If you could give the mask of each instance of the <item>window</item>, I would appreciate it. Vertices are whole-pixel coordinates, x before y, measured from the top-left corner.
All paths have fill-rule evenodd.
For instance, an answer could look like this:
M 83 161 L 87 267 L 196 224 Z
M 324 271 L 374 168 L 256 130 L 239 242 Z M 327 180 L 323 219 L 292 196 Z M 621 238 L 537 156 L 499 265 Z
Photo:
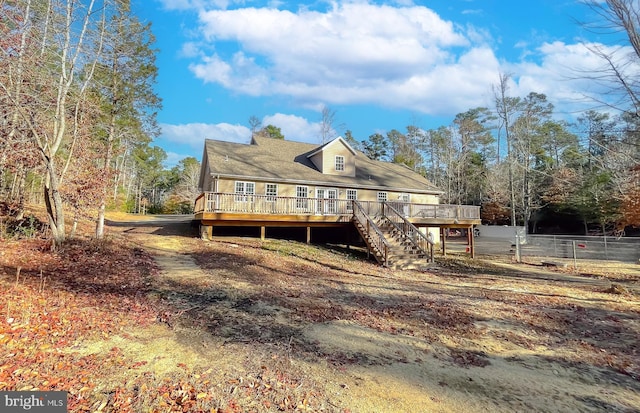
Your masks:
M 298 198 L 296 201 L 296 208 L 301 209 L 307 209 L 308 207 L 308 187 L 304 186 L 297 186 L 296 189 L 296 197 Z
M 385 202 L 388 200 L 388 196 L 387 192 L 378 192 L 377 194 L 377 198 L 378 202 Z
M 344 156 L 336 155 L 335 158 L 335 170 L 338 171 L 344 171 L 345 167 L 345 160 Z
M 408 217 L 410 213 L 410 194 L 406 193 L 401 193 L 398 198 L 399 202 L 397 209 L 399 213 L 400 212 L 406 217 Z
M 267 183 L 265 189 L 266 201 L 269 202 L 275 202 L 278 194 L 278 188 L 277 184 L 271 184 Z
M 349 201 L 357 200 L 357 190 L 351 189 L 347 189 L 346 192 L 346 199 Z M 347 211 L 350 212 L 353 210 L 353 206 L 352 202 L 347 202 Z
M 250 199 L 248 195 L 255 195 L 255 182 L 249 182 L 235 181 L 235 195 L 236 193 L 235 200 L 237 202 L 242 202 L 253 201 L 253 199 Z

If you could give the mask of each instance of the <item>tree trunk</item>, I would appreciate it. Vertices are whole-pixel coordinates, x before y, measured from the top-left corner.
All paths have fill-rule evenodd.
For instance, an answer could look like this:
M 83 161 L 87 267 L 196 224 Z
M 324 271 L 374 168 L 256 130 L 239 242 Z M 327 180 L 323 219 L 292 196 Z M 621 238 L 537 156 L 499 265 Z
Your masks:
M 55 167 L 50 161 L 47 166 L 47 174 L 44 186 L 44 193 L 43 193 L 47 211 L 49 224 L 52 235 L 53 241 L 52 249 L 56 250 L 63 244 L 66 238 L 65 229 L 65 220 L 62 197 L 59 192 L 58 180 Z
M 18 220 L 22 220 L 24 216 L 25 208 L 25 194 L 26 178 L 27 172 L 26 168 L 22 167 L 19 172 L 19 178 L 17 192 L 18 206 L 18 210 L 15 217 Z
M 104 161 L 104 173 L 108 176 L 110 175 L 113 149 L 116 133 L 117 111 L 116 113 L 117 102 L 119 98 L 119 92 L 117 83 L 118 65 L 118 58 L 121 57 L 117 55 L 112 56 L 111 77 L 111 106 L 109 128 L 106 145 L 106 149 Z M 101 197 L 96 228 L 96 238 L 102 239 L 104 235 L 104 222 L 108 184 L 109 181 L 106 181 L 102 192 Z

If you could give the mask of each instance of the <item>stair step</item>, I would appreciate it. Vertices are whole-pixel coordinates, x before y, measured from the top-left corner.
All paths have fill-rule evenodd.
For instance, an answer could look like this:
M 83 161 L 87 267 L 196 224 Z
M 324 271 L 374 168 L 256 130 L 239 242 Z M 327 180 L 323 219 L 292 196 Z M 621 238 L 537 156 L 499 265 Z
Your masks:
M 429 262 L 429 254 L 418 247 L 409 239 L 407 234 L 393 225 L 385 218 L 378 216 L 371 217 L 373 223 L 382 234 L 389 246 L 387 253 L 387 259 L 384 263 L 384 254 L 374 245 L 374 238 L 376 241 L 378 236 L 374 237 L 367 231 L 368 227 L 364 225 L 354 216 L 353 221 L 355 226 L 377 261 L 383 265 L 395 268 L 405 269 L 416 268 L 424 268 Z

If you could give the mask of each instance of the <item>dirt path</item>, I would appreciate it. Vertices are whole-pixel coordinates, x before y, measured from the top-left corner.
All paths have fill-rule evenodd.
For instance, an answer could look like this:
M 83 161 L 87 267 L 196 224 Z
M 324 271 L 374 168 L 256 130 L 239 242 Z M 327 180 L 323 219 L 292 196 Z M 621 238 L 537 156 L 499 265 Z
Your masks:
M 425 345 L 413 340 L 399 340 L 393 336 L 381 334 L 374 330 L 343 322 L 316 324 L 304 329 L 305 340 L 317 342 L 320 349 L 327 353 L 358 354 L 370 360 L 380 359 L 384 366 L 376 368 L 358 368 L 340 371 L 297 361 L 296 368 L 316 376 L 316 384 L 323 386 L 323 391 L 331 395 L 335 406 L 345 405 L 352 412 L 375 412 L 458 411 L 469 411 L 473 406 L 448 396 L 437 382 L 425 383 L 422 379 L 434 370 L 442 370 L 437 361 L 424 365 L 421 371 L 406 371 L 406 364 L 388 365 L 386 360 L 393 359 L 401 354 L 415 358 L 423 358 L 429 351 Z M 142 246 L 153 255 L 161 270 L 160 285 L 169 285 L 207 282 L 210 278 L 188 253 L 188 242 L 176 236 L 155 236 L 134 228 L 128 232 L 129 239 Z M 193 339 L 193 329 L 177 329 L 175 339 L 180 342 Z M 186 351 L 191 363 L 209 363 L 210 357 L 220 360 L 221 355 L 214 351 L 203 359 L 194 358 L 190 351 Z M 232 365 L 238 362 L 236 358 L 222 363 Z M 431 391 L 428 387 L 432 387 L 438 391 Z M 170 346 L 159 344 L 166 349 Z M 185 355 L 185 347 L 180 350 Z M 438 378 L 443 374 L 432 377 Z
M 511 412 L 515 411 L 556 412 L 640 412 L 640 366 L 611 359 L 608 366 L 603 357 L 627 347 L 630 361 L 638 352 L 640 325 L 637 295 L 618 296 L 600 292 L 611 283 L 604 279 L 585 278 L 538 269 L 526 271 L 508 264 L 468 273 L 442 266 L 429 273 L 388 271 L 371 264 L 340 260 L 340 256 L 314 251 L 293 251 L 291 243 L 245 240 L 206 243 L 152 223 L 124 229 L 127 238 L 152 253 L 162 271 L 157 285 L 158 295 L 172 302 L 178 315 L 167 330 L 150 332 L 159 338 L 153 344 L 172 360 L 184 360 L 193 368 L 208 366 L 220 371 L 220 381 L 230 374 L 242 377 L 265 368 L 285 370 L 300 380 L 299 391 L 316 394 L 316 410 L 362 412 Z

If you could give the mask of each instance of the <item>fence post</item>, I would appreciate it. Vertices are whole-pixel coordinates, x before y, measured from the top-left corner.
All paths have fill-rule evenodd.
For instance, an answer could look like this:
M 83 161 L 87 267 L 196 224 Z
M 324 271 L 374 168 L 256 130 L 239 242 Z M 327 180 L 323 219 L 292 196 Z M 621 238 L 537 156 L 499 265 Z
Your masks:
M 573 259 L 574 263 L 574 269 L 577 269 L 577 264 L 576 247 L 576 241 L 574 240 L 572 240 Z
M 605 259 L 609 260 L 608 259 L 608 252 L 607 237 L 608 236 L 604 235 L 604 245 L 605 255 Z
M 520 236 L 518 232 L 516 230 L 515 243 L 515 254 L 516 262 L 520 263 L 521 261 L 520 239 Z
M 554 253 L 554 257 L 558 258 L 557 247 L 557 242 L 555 234 L 553 237 Z

